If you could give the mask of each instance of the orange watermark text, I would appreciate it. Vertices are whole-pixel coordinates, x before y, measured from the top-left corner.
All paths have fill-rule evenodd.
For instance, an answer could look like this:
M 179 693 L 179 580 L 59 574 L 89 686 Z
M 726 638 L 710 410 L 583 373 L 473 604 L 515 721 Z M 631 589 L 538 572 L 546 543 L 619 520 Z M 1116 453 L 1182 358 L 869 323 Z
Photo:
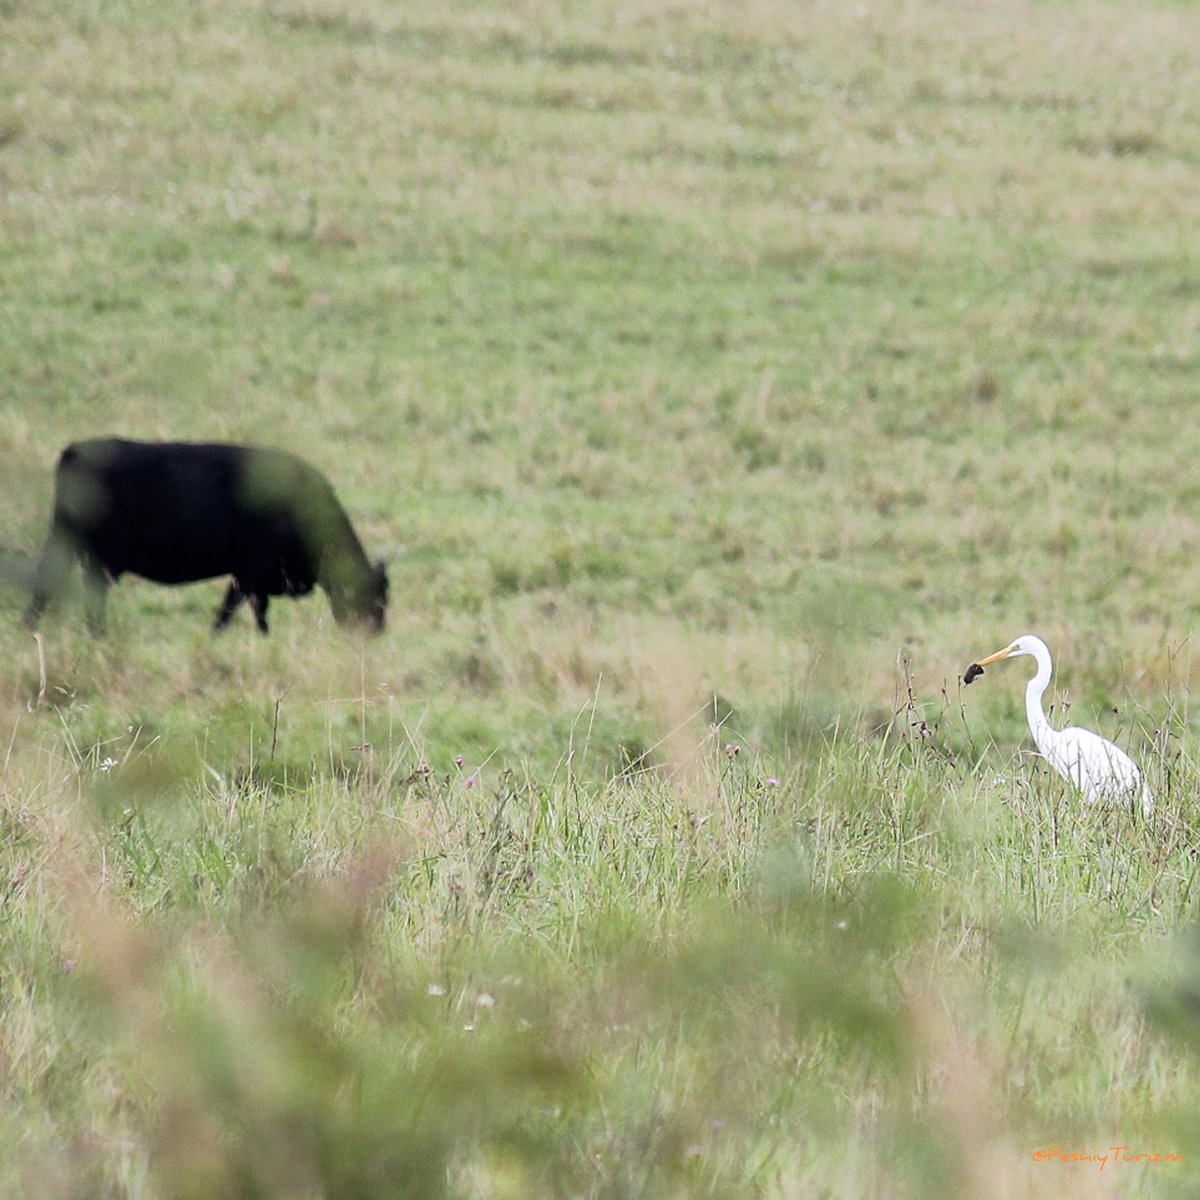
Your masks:
M 1102 1170 L 1114 1165 L 1141 1163 L 1152 1164 L 1183 1163 L 1183 1154 L 1139 1151 L 1130 1146 L 1114 1145 L 1104 1149 L 1090 1151 L 1084 1143 L 1078 1150 L 1056 1145 L 1036 1149 L 1032 1154 L 1033 1161 L 1040 1162 L 1058 1161 L 1063 1163 L 1090 1164 Z

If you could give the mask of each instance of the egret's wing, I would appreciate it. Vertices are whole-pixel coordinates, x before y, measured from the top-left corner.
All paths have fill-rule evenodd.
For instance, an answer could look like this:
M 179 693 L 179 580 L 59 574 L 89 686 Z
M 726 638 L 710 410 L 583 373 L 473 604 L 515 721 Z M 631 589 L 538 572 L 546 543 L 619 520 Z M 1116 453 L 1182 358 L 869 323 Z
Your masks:
M 1051 765 L 1061 774 L 1079 787 L 1090 800 L 1119 798 L 1132 792 L 1141 792 L 1144 788 L 1141 772 L 1131 758 L 1119 746 L 1089 730 L 1072 727 L 1057 732 L 1046 756 Z

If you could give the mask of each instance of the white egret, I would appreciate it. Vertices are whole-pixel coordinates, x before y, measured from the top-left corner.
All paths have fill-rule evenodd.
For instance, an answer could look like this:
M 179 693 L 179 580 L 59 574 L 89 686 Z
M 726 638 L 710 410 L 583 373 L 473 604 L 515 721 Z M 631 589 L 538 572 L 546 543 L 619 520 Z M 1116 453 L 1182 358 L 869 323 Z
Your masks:
M 1037 671 L 1026 688 L 1026 710 L 1028 722 L 1038 750 L 1057 773 L 1075 785 L 1090 802 L 1113 801 L 1132 796 L 1140 799 L 1144 816 L 1150 818 L 1155 801 L 1138 767 L 1122 749 L 1094 732 L 1076 727 L 1057 730 L 1052 727 L 1043 709 L 1042 698 L 1051 678 L 1052 662 L 1048 647 L 1039 637 L 1028 634 L 1017 639 L 1005 648 L 970 665 L 964 675 L 964 683 L 969 684 L 990 664 L 1006 658 L 1027 655 L 1035 659 Z

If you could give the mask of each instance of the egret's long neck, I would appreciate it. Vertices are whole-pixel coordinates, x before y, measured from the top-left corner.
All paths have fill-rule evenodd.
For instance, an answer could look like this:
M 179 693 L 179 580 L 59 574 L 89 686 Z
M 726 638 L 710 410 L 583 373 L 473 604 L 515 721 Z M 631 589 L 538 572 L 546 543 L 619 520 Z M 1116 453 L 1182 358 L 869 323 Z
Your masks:
M 1045 754 L 1045 746 L 1052 741 L 1056 732 L 1050 724 L 1043 708 L 1043 695 L 1050 681 L 1052 669 L 1051 661 L 1048 655 L 1037 655 L 1038 669 L 1036 675 L 1029 681 L 1026 691 L 1026 707 L 1028 723 L 1038 748 Z

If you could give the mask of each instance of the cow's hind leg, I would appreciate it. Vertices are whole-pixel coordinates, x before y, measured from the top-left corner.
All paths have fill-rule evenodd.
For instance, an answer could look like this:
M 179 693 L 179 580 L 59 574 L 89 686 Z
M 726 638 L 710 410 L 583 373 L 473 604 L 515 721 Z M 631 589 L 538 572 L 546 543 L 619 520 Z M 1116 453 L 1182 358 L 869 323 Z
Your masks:
M 228 624 L 236 610 L 246 597 L 236 579 L 231 581 L 215 619 L 213 627 L 214 633 L 223 630 Z
M 30 629 L 35 628 L 48 605 L 59 598 L 65 590 L 71 568 L 76 556 L 75 546 L 69 536 L 58 528 L 52 528 L 35 571 L 31 599 L 23 617 L 26 625 Z
M 90 560 L 84 563 L 84 600 L 87 625 L 93 635 L 98 636 L 105 632 L 107 595 L 111 580 L 110 576 L 100 564 Z

